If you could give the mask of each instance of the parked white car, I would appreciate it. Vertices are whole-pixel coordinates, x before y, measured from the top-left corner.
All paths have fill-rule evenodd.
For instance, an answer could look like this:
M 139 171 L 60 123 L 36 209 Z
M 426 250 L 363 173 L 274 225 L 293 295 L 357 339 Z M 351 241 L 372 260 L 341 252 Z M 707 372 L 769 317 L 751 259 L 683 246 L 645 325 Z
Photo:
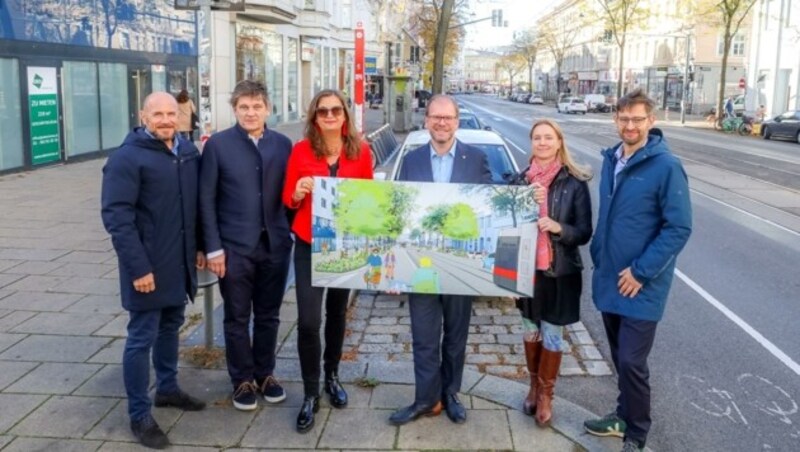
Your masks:
M 535 93 L 529 98 L 528 103 L 530 104 L 534 104 L 543 105 L 544 103 L 542 96 L 538 94 Z
M 456 138 L 460 141 L 478 148 L 487 154 L 493 182 L 499 184 L 507 184 L 509 179 L 517 175 L 520 170 L 512 153 L 501 136 L 493 131 L 466 129 L 459 128 L 456 132 Z M 430 141 L 430 134 L 428 130 L 411 131 L 397 154 L 396 163 L 390 174 L 376 175 L 376 179 L 382 179 L 395 180 L 399 174 L 403 159 L 407 153 L 422 146 Z
M 581 97 L 567 97 L 557 104 L 557 108 L 559 113 L 571 113 L 575 114 L 580 113 L 585 115 L 587 112 L 587 107 L 583 98 Z

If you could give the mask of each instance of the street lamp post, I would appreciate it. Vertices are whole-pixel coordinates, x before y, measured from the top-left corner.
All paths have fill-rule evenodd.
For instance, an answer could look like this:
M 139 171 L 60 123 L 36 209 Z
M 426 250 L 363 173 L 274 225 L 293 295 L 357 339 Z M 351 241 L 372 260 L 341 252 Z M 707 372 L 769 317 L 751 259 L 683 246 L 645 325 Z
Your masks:
M 691 36 L 688 32 L 686 36 L 685 63 L 683 79 L 680 120 L 682 125 L 685 124 L 686 114 L 686 104 L 689 93 L 690 86 L 689 77 L 690 54 Z

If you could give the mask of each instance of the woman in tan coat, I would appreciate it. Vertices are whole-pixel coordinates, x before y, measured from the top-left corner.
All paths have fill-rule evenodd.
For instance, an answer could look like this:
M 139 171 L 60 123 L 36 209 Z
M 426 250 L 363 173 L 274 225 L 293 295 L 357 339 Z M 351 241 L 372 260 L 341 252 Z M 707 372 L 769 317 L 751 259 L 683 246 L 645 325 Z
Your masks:
M 192 119 L 192 114 L 196 112 L 196 108 L 189 95 L 188 91 L 184 89 L 177 95 L 178 109 L 178 113 L 177 128 L 182 137 L 188 140 L 192 139 L 193 128 Z

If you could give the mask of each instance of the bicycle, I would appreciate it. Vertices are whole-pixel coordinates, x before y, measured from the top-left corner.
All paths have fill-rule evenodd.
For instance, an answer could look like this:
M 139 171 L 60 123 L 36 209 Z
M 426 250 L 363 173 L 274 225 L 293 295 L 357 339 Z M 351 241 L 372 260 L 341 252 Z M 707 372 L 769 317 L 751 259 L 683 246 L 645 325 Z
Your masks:
M 752 131 L 752 124 L 743 117 L 728 117 L 721 120 L 714 121 L 714 130 L 721 131 L 728 133 L 738 132 L 741 135 L 749 135 Z

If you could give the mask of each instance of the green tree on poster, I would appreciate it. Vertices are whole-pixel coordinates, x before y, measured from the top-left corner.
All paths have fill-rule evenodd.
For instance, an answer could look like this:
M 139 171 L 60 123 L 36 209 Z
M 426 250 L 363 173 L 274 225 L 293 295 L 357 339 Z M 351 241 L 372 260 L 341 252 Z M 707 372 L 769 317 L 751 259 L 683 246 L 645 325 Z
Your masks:
M 442 228 L 442 235 L 449 238 L 459 240 L 469 240 L 479 237 L 478 220 L 475 211 L 468 205 L 464 203 L 458 203 L 451 206 L 444 220 Z
M 518 227 L 519 213 L 536 208 L 533 199 L 532 189 L 528 186 L 505 186 L 500 188 L 492 187 L 492 191 L 489 197 L 491 205 L 496 212 L 503 214 L 511 214 L 513 227 Z
M 390 197 L 391 201 L 388 213 L 387 223 L 388 235 L 391 238 L 397 238 L 402 232 L 408 223 L 408 219 L 412 210 L 413 203 L 419 191 L 412 187 L 397 185 L 391 185 L 390 190 Z
M 426 232 L 437 237 L 436 245 L 438 246 L 438 236 L 441 235 L 450 206 L 442 204 L 442 205 L 433 206 L 428 208 L 427 213 L 421 220 L 421 227 Z
M 376 238 L 389 235 L 391 220 L 389 212 L 391 207 L 392 198 L 390 184 L 379 184 L 369 180 L 345 180 L 338 185 L 338 203 L 334 209 L 334 214 L 337 227 L 342 232 L 369 238 Z

